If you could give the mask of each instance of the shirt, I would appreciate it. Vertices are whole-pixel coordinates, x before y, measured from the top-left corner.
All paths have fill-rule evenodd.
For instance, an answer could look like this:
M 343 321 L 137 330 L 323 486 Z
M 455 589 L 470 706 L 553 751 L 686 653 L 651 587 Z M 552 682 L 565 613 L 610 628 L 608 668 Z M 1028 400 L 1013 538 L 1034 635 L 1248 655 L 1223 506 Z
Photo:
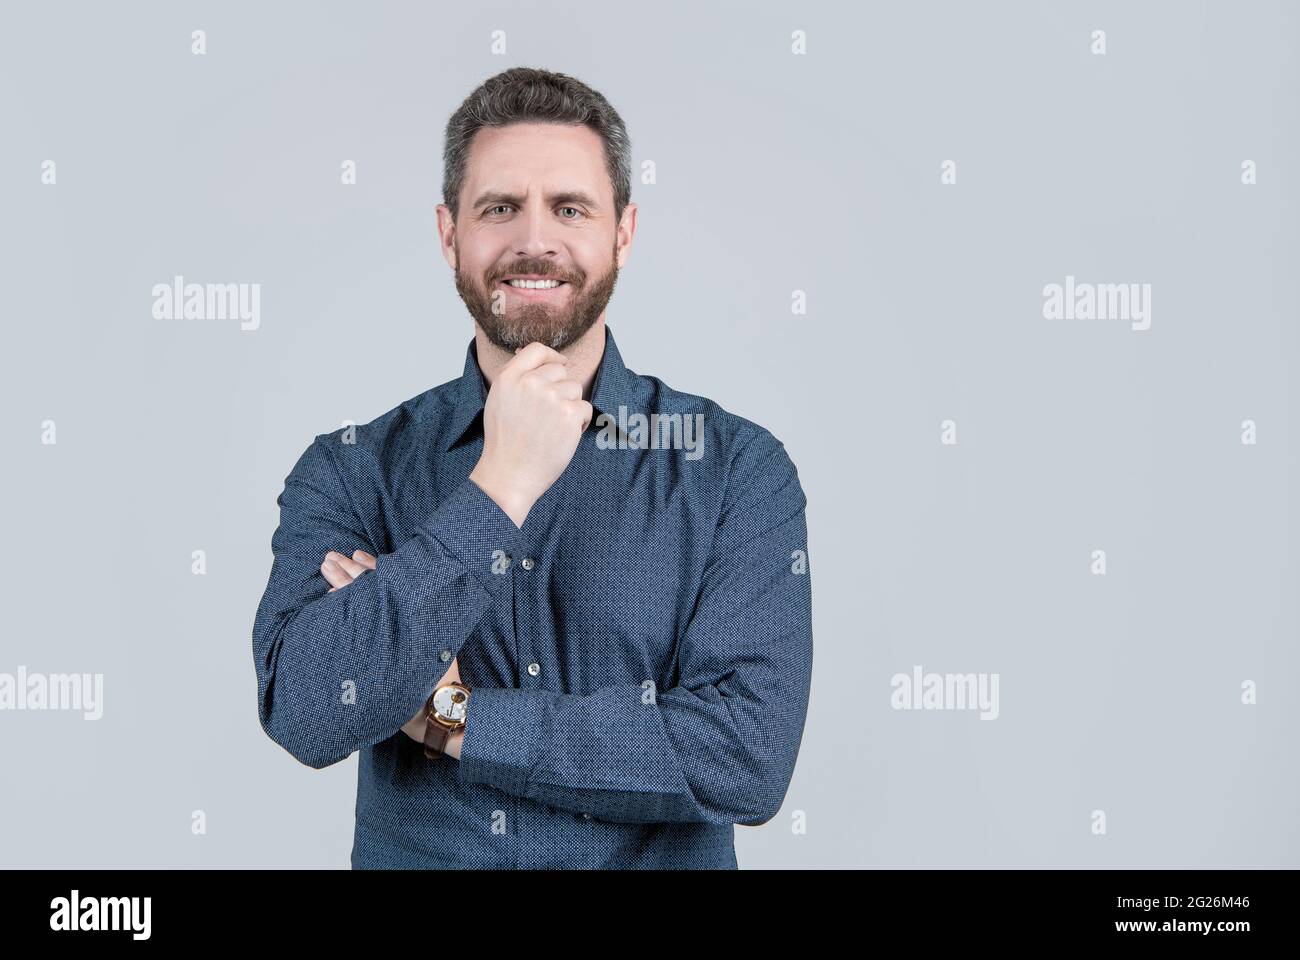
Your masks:
M 736 868 L 733 825 L 762 825 L 779 813 L 793 773 L 811 689 L 812 641 L 804 491 L 785 447 L 765 429 L 714 404 L 627 369 L 609 329 L 592 391 L 593 418 L 567 467 L 518 526 L 468 476 L 482 454 L 485 387 L 472 340 L 461 377 L 422 393 L 368 423 L 316 436 L 283 482 L 270 576 L 252 627 L 259 715 L 265 733 L 303 763 L 320 769 L 359 752 L 352 868 Z M 470 693 L 461 756 L 431 758 L 400 728 L 419 712 L 454 657 Z M 328 550 L 350 556 L 358 548 L 377 556 L 375 567 L 333 593 L 319 568 Z M 687 423 L 702 426 L 691 447 Z

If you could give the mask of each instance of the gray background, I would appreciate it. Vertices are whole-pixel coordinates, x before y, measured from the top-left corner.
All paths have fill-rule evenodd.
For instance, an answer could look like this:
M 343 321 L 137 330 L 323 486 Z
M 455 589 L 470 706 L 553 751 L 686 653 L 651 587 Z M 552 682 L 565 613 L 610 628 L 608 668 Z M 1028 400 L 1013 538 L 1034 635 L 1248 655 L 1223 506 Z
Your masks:
M 283 477 L 315 434 L 371 419 L 460 372 L 472 326 L 435 242 L 442 126 L 463 97 L 486 77 L 520 63 L 570 72 L 609 96 L 634 137 L 634 167 L 653 159 L 658 183 L 633 186 L 640 228 L 607 317 L 629 366 L 762 423 L 788 446 L 808 494 L 816 653 L 812 701 L 798 767 L 782 812 L 765 827 L 736 829 L 741 867 L 1297 867 L 1297 683 L 1296 342 L 1298 12 L 1285 4 L 686 4 L 6 4 L 0 31 L 0 251 L 6 300 L 3 360 L 5 546 L 0 671 L 103 672 L 106 716 L 96 723 L 65 712 L 0 712 L 0 865 L 20 867 L 347 867 L 352 838 L 357 758 L 318 772 L 298 764 L 259 729 L 250 625 L 268 574 Z M 931 671 L 999 673 L 1001 716 L 890 709 L 890 676 L 918 664 Z M 154 321 L 150 288 L 178 273 L 195 282 L 262 284 L 262 328 L 245 333 L 234 320 Z M 1152 283 L 1152 323 L 1044 320 L 1041 289 L 1070 273 L 1081 281 Z M 959 445 L 940 445 L 939 423 L 957 421 Z M 1107 550 L 1108 575 L 1089 573 L 1091 550 Z M 339 185 L 340 163 L 357 161 L 358 185 Z M 207 30 L 207 56 L 189 53 L 193 29 Z M 1107 55 L 1089 53 L 1091 30 L 1107 31 Z M 793 29 L 808 31 L 808 54 L 790 54 Z M 490 54 L 491 31 L 506 30 L 508 55 Z M 57 186 L 39 183 L 43 160 L 58 162 Z M 1258 704 L 1240 704 L 1241 681 L 1258 682 Z M 193 549 L 207 551 L 207 576 L 190 574 Z M 808 315 L 790 313 L 794 289 L 808 291 Z M 57 421 L 58 445 L 39 443 L 44 419 Z M 1239 442 L 1245 418 L 1258 422 L 1258 445 Z M 1242 160 L 1258 163 L 1258 184 L 1240 184 Z M 945 159 L 958 162 L 957 185 L 939 183 Z M 1107 835 L 1092 835 L 1092 810 L 1106 810 Z M 194 809 L 206 811 L 208 834 L 191 835 Z

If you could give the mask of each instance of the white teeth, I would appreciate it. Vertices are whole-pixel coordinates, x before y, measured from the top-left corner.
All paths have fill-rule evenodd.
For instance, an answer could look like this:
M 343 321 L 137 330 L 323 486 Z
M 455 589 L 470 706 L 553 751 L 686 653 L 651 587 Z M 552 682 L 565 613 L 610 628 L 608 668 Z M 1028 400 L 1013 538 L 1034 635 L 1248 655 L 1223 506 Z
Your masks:
M 561 282 L 553 280 L 526 280 L 512 279 L 507 281 L 509 285 L 520 288 L 529 289 L 549 289 L 559 286 Z

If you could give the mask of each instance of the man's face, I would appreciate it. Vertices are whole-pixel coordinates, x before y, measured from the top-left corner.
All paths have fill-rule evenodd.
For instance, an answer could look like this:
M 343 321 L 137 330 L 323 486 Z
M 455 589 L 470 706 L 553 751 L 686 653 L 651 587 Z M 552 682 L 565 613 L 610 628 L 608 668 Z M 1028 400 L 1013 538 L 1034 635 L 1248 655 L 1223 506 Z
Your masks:
M 460 200 L 460 214 L 452 228 L 451 247 L 456 287 L 471 314 L 493 344 L 511 352 L 536 340 L 560 350 L 575 342 L 601 317 L 612 294 L 630 233 L 621 244 L 613 209 L 613 188 L 605 166 L 603 145 L 597 133 L 584 126 L 548 124 L 517 124 L 479 130 L 472 143 Z M 508 282 L 517 277 L 560 282 L 556 287 L 530 289 Z M 440 206 L 445 252 L 449 212 Z

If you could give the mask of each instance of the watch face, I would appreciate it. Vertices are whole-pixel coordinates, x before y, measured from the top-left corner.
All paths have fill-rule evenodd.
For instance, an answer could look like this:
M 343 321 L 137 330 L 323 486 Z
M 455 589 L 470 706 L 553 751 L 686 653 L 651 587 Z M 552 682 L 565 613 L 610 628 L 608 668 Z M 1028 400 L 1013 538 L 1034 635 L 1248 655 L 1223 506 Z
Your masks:
M 464 722 L 467 704 L 469 698 L 467 693 L 464 689 L 454 686 L 444 686 L 436 691 L 433 698 L 433 705 L 435 710 L 443 719 L 458 723 Z

